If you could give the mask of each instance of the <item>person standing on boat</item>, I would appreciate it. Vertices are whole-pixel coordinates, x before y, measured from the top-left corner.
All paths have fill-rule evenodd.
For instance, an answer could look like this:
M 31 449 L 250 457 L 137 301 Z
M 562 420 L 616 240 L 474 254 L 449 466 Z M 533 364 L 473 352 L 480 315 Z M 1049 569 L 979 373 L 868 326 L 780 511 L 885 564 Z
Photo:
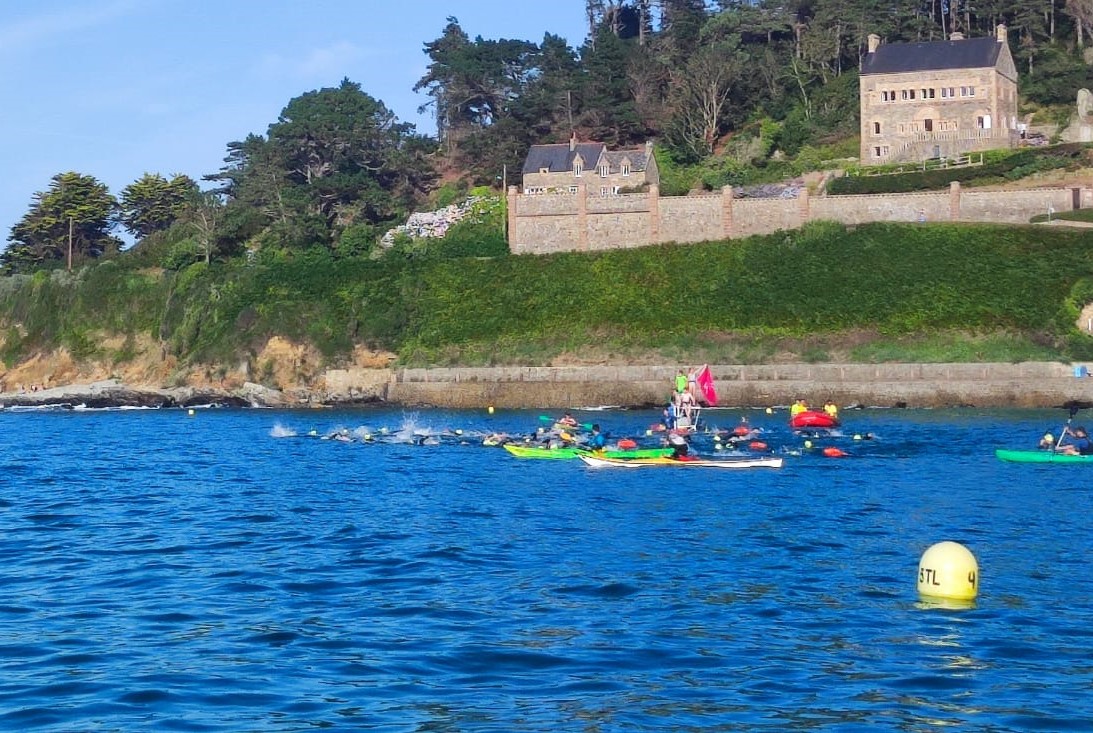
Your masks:
M 674 381 L 674 392 L 678 395 L 686 391 L 688 382 L 687 376 L 683 369 L 679 369 Z

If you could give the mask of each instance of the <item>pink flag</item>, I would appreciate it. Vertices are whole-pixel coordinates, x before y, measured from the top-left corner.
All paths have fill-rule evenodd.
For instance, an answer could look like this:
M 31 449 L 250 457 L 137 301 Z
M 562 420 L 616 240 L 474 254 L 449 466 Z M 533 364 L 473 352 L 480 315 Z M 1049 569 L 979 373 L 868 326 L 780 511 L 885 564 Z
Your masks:
M 696 382 L 702 394 L 704 399 L 709 406 L 716 406 L 718 400 L 716 391 L 708 365 L 704 365 L 697 374 L 696 378 Z

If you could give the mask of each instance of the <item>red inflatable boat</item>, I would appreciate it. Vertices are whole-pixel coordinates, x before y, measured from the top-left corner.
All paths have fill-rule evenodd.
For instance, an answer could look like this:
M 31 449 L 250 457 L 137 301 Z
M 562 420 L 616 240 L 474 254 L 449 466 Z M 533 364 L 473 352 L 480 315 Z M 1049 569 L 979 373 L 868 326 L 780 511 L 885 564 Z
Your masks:
M 839 422 L 837 418 L 833 417 L 825 412 L 808 410 L 791 416 L 790 421 L 790 427 L 794 429 L 829 428 L 839 427 Z

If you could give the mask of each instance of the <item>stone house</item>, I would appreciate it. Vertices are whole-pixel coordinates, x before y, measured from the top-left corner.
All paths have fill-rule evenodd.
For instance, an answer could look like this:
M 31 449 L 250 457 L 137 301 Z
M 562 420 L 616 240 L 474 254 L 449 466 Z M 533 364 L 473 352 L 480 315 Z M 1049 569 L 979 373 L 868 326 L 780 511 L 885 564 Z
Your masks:
M 524 194 L 559 193 L 577 193 L 580 185 L 584 185 L 588 196 L 608 196 L 659 184 L 659 175 L 651 141 L 638 148 L 609 150 L 605 143 L 597 142 L 578 142 L 575 135 L 568 143 L 531 145 L 522 169 Z
M 1006 26 L 999 24 L 993 37 L 967 38 L 955 32 L 945 41 L 881 44 L 879 36 L 870 34 L 860 77 L 861 163 L 865 165 L 958 156 L 973 151 L 1016 147 L 1019 139 L 1017 119 L 1017 72 L 1007 40 Z

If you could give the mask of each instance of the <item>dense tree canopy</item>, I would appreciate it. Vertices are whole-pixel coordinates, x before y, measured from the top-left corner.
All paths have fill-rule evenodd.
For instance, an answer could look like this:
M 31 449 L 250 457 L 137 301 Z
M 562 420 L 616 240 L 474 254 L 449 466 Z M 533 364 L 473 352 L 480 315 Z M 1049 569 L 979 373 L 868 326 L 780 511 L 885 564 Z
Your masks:
M 530 145 L 578 138 L 627 147 L 656 138 L 671 165 L 701 163 L 729 172 L 702 185 L 724 185 L 732 170 L 755 170 L 831 143 L 854 149 L 858 128 L 857 74 L 872 32 L 889 42 L 943 39 L 958 31 L 969 37 L 994 35 L 996 23 L 1007 23 L 1010 47 L 1019 66 L 1022 115 L 1035 111 L 1054 122 L 1065 117 L 1080 88 L 1093 88 L 1093 69 L 1082 56 L 1093 26 L 1093 0 L 698 0 L 585 0 L 588 35 L 576 47 L 547 32 L 540 41 L 473 37 L 451 16 L 436 39 L 422 43 L 428 67 L 414 88 L 428 95 L 437 126 L 436 138 L 423 136 L 350 80 L 292 98 L 265 131 L 228 143 L 223 168 L 204 177 L 216 187 L 203 194 L 191 178 L 147 173 L 120 192 L 120 206 L 95 179 L 74 173 L 58 174 L 47 191 L 35 194 L 29 213 L 13 228 L 4 261 L 9 270 L 26 269 L 67 257 L 70 224 L 75 255 L 92 258 L 118 245 L 110 232 L 117 223 L 138 239 L 162 245 L 176 263 L 230 256 L 245 249 L 327 247 L 342 255 L 367 252 L 369 242 L 424 202 L 440 177 L 466 185 L 498 185 L 508 171 L 518 171 Z
M 110 250 L 117 250 L 120 242 L 110 234 L 118 205 L 105 186 L 93 177 L 71 172 L 54 175 L 49 189 L 34 194 L 31 209 L 12 229 L 9 245 L 0 257 L 9 272 L 27 270 L 71 257 L 81 259 L 98 257 Z
M 139 237 L 144 237 L 154 232 L 166 230 L 184 211 L 186 203 L 198 189 L 196 182 L 184 175 L 176 175 L 169 181 L 161 175 L 147 173 L 139 179 L 122 190 L 120 201 L 120 222 L 130 233 Z

